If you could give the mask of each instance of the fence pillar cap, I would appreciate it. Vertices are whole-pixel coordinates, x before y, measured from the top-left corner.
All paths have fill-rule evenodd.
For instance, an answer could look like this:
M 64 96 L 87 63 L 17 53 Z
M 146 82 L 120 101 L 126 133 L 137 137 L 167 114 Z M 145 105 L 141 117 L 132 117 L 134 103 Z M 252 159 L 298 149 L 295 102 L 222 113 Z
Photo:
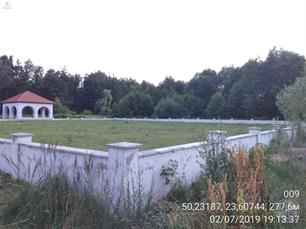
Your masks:
M 107 144 L 107 145 L 109 148 L 122 149 L 126 149 L 124 150 L 131 149 L 135 149 L 140 148 L 144 145 L 142 144 L 130 142 L 118 142 L 116 143 Z

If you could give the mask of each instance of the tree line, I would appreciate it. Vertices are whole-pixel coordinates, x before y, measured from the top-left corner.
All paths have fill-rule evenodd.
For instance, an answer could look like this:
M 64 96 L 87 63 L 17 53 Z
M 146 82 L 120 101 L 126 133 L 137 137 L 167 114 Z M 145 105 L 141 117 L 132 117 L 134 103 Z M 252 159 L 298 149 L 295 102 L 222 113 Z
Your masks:
M 4 55 L 0 57 L 0 101 L 27 90 L 31 91 L 56 102 L 54 109 L 58 115 L 81 114 L 95 114 L 117 117 L 199 118 L 253 118 L 260 119 L 283 118 L 275 103 L 277 94 L 285 87 L 293 84 L 297 78 L 302 77 L 305 66 L 305 57 L 294 52 L 273 48 L 264 61 L 258 58 L 248 60 L 245 64 L 239 67 L 224 67 L 218 72 L 211 69 L 207 69 L 195 74 L 191 80 L 187 82 L 176 80 L 169 75 L 157 86 L 147 81 L 138 82 L 130 78 L 120 78 L 108 76 L 102 71 L 93 72 L 84 76 L 77 74 L 71 74 L 64 69 L 60 70 L 50 69 L 46 71 L 40 66 L 34 65 L 30 59 L 22 63 L 18 60 L 14 61 L 13 57 Z

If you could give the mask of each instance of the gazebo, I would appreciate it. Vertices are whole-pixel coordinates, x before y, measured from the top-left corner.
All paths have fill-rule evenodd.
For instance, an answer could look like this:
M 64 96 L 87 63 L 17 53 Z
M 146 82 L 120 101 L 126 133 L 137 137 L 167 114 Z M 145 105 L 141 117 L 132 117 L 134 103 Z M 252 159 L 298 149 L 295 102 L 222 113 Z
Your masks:
M 53 119 L 53 107 L 54 101 L 49 100 L 29 91 L 27 91 L 7 99 L 1 102 L 2 108 L 3 119 Z

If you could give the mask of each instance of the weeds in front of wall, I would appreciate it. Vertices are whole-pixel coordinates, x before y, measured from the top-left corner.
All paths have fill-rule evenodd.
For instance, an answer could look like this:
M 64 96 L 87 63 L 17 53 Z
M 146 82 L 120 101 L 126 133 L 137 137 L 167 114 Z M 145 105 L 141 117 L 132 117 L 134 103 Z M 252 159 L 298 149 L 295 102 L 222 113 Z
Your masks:
M 89 155 L 83 163 L 78 159 L 74 164 L 75 178 L 72 182 L 67 181 L 67 175 L 60 173 L 55 174 L 50 171 L 46 174 L 53 174 L 40 182 L 35 186 L 30 185 L 24 186 L 22 191 L 15 200 L 8 204 L 0 218 L 6 225 L 14 223 L 20 228 L 138 228 L 190 228 L 194 229 L 223 228 L 230 225 L 212 225 L 209 220 L 210 215 L 218 213 L 203 211 L 190 211 L 183 209 L 182 203 L 214 203 L 218 202 L 223 203 L 248 203 L 252 201 L 265 201 L 267 197 L 267 173 L 263 149 L 254 147 L 248 157 L 244 150 L 240 149 L 237 154 L 227 154 L 229 168 L 225 169 L 222 166 L 220 171 L 231 171 L 224 174 L 222 180 L 213 180 L 212 176 L 202 177 L 188 189 L 182 186 L 178 186 L 174 193 L 170 194 L 169 199 L 154 204 L 148 209 L 141 210 L 143 203 L 144 187 L 141 186 L 142 171 L 126 184 L 126 191 L 120 193 L 119 199 L 126 201 L 119 203 L 118 208 L 110 208 L 112 201 L 102 198 L 106 192 L 97 197 L 92 192 L 95 188 L 90 180 L 96 178 L 95 173 L 103 168 L 102 164 L 97 168 Z M 290 184 L 290 188 L 297 188 L 301 191 L 305 190 L 304 179 L 300 172 L 284 163 L 276 166 L 271 165 L 271 175 L 269 182 L 277 181 L 275 190 L 271 189 L 273 195 L 280 194 L 280 184 L 284 189 Z M 266 225 L 245 225 L 233 225 L 237 228 L 265 228 Z M 255 215 L 255 212 L 239 211 L 233 214 Z M 126 199 L 122 196 L 128 191 L 130 198 Z M 86 184 L 84 189 L 76 188 L 81 184 Z M 296 187 L 291 182 L 298 183 L 301 185 Z M 272 201 L 279 201 L 273 196 Z M 89 181 L 83 181 L 85 177 Z M 60 169 L 56 171 L 65 171 Z
M 202 148 L 199 152 L 202 162 L 199 161 L 203 173 L 207 178 L 208 189 L 206 197 L 201 202 L 218 203 L 219 207 L 219 210 L 208 210 L 210 215 L 223 215 L 232 214 L 237 215 L 245 214 L 254 215 L 255 212 L 247 209 L 244 211 L 225 211 L 226 207 L 226 203 L 234 203 L 238 205 L 246 203 L 257 203 L 266 202 L 268 198 L 267 183 L 267 171 L 265 165 L 266 163 L 263 149 L 259 146 L 253 147 L 250 153 L 250 160 L 246 152 L 243 148 L 238 148 L 235 152 L 227 150 L 225 146 L 225 139 L 221 134 L 216 138 L 211 138 Z M 220 227 L 226 227 L 225 223 Z M 255 214 L 262 214 L 261 212 Z
M 150 203 L 152 199 L 153 186 L 151 186 L 149 192 L 142 187 L 142 177 L 140 172 L 127 181 L 122 187 L 115 197 L 117 201 L 114 201 L 109 184 L 111 184 L 111 180 L 107 178 L 107 169 L 102 159 L 96 158 L 95 163 L 93 156 L 89 154 L 81 158 L 76 156 L 69 167 L 70 169 L 64 166 L 63 160 L 70 158 L 59 158 L 57 154 L 58 149 L 52 145 L 42 145 L 40 150 L 25 158 L 21 149 L 18 150 L 18 155 L 16 160 L 10 157 L 6 157 L 7 162 L 9 163 L 19 179 L 27 180 L 31 182 L 23 185 L 21 190 L 14 200 L 10 201 L 0 214 L 0 224 L 5 225 L 9 225 L 13 224 L 22 228 L 75 228 L 79 227 L 92 228 L 129 228 L 134 224 L 143 218 L 143 212 Z M 122 175 L 129 176 L 127 173 Z M 24 163 L 25 160 L 30 163 Z
M 197 161 L 201 168 L 202 172 L 202 174 L 207 176 L 211 176 L 213 180 L 218 182 L 223 180 L 225 175 L 228 171 L 227 171 L 229 167 L 228 160 L 229 154 L 230 152 L 226 149 L 225 144 L 225 137 L 222 135 L 220 135 L 216 138 L 212 138 L 207 141 L 209 142 L 203 142 L 202 147 L 199 151 L 200 160 Z
M 232 163 L 234 164 L 236 181 L 236 190 L 237 194 L 236 197 L 237 203 L 259 203 L 266 202 L 268 197 L 267 182 L 267 171 L 265 166 L 264 157 L 264 152 L 260 147 L 256 147 L 252 152 L 252 159 L 249 159 L 244 150 L 240 150 L 239 154 L 231 158 Z
M 113 222 L 113 225 L 120 224 L 117 220 L 109 221 L 111 215 L 109 214 L 108 207 L 104 202 L 96 199 L 95 196 L 88 193 L 80 193 L 70 185 L 66 177 L 62 174 L 58 174 L 57 176 L 47 178 L 37 186 L 26 184 L 24 185 L 23 189 L 15 199 L 7 204 L 0 217 L 1 221 L 3 225 L 19 222 L 18 226 L 24 228 L 74 228 L 87 225 L 93 228 L 100 228 L 97 226 L 104 224 L 104 223 L 111 228 Z
M 247 153 L 242 147 L 234 153 L 228 153 L 227 161 L 228 169 L 221 168 L 220 172 L 231 171 L 224 174 L 223 179 L 218 181 L 214 180 L 205 170 L 199 181 L 194 183 L 190 188 L 179 186 L 169 195 L 167 200 L 153 206 L 151 210 L 145 214 L 145 228 L 192 228 L 196 229 L 221 228 L 279 228 L 306 228 L 303 222 L 290 225 L 286 224 L 267 224 L 261 223 L 232 225 L 228 224 L 211 224 L 209 217 L 213 215 L 223 215 L 221 214 L 251 216 L 269 214 L 258 209 L 243 209 L 236 211 L 226 211 L 220 212 L 183 210 L 182 203 L 189 203 L 194 207 L 194 203 L 220 203 L 223 207 L 228 203 L 240 204 L 257 203 L 267 203 L 268 201 L 277 202 L 281 200 L 285 188 L 297 189 L 304 193 L 305 187 L 304 177 L 292 163 L 289 167 L 289 162 L 276 164 L 271 161 L 270 150 L 267 146 L 259 145 L 253 148 Z M 301 205 L 303 202 L 304 198 L 298 200 Z M 206 149 L 210 149 L 207 145 Z M 226 147 L 218 147 L 222 149 Z M 207 167 L 203 166 L 204 170 Z
M 294 126 L 296 130 L 296 135 L 293 144 L 294 147 L 305 147 L 306 145 L 306 124 L 305 122 L 297 121 L 298 122 L 294 122 L 293 126 Z
M 252 159 L 249 159 L 244 149 L 239 149 L 238 154 L 231 154 L 228 160 L 233 169 L 233 181 L 228 180 L 226 172 L 222 181 L 214 181 L 210 175 L 207 180 L 208 186 L 208 192 L 206 201 L 212 204 L 217 204 L 218 208 L 214 209 L 209 209 L 210 216 L 219 215 L 223 216 L 230 215 L 234 215 L 238 216 L 245 215 L 252 216 L 265 214 L 261 209 L 244 207 L 251 203 L 255 204 L 258 203 L 267 203 L 268 199 L 268 193 L 267 172 L 264 161 L 264 153 L 262 149 L 255 146 L 252 152 Z M 232 223 L 230 224 L 236 228 L 246 228 L 246 226 L 250 226 L 250 224 L 245 222 L 246 223 Z M 254 223 L 254 228 L 258 228 L 261 222 Z M 233 186 L 234 188 L 231 192 L 228 186 Z M 223 222 L 223 227 L 228 226 L 227 223 Z
M 278 129 L 270 142 L 270 149 L 272 154 L 288 154 L 289 148 L 294 144 L 292 140 L 290 140 L 290 139 L 286 133 L 281 130 L 283 129 Z
M 160 176 L 164 177 L 165 179 L 165 184 L 168 185 L 173 177 L 179 173 L 177 172 L 178 166 L 178 162 L 175 160 L 170 159 L 167 164 L 162 166 Z

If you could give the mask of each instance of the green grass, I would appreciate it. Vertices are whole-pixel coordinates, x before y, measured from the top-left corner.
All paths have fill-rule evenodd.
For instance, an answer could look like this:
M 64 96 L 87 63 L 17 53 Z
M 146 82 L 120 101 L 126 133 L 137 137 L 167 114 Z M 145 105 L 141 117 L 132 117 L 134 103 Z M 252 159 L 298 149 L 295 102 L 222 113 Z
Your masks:
M 9 138 L 10 133 L 23 132 L 33 133 L 33 141 L 38 142 L 82 148 L 102 150 L 107 150 L 106 144 L 123 141 L 127 141 L 141 143 L 144 145 L 143 149 L 150 149 L 188 143 L 197 142 L 206 138 L 209 130 L 226 130 L 228 136 L 238 134 L 247 133 L 249 125 L 229 125 L 211 124 L 189 123 L 175 123 L 153 122 L 120 121 L 86 120 L 67 120 L 63 121 L 26 121 L 0 122 L 0 138 Z M 270 125 L 263 125 L 263 129 L 270 129 Z

